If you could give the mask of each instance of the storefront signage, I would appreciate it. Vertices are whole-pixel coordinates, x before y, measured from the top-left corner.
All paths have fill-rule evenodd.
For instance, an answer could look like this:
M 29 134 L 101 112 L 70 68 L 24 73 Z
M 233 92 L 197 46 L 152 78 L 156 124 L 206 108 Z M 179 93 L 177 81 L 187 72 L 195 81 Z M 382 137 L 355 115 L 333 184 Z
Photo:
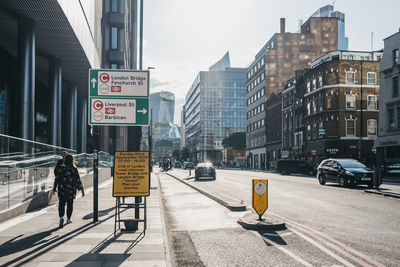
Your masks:
M 335 154 L 339 152 L 339 149 L 337 148 L 328 148 L 327 147 L 326 152 L 330 154 Z

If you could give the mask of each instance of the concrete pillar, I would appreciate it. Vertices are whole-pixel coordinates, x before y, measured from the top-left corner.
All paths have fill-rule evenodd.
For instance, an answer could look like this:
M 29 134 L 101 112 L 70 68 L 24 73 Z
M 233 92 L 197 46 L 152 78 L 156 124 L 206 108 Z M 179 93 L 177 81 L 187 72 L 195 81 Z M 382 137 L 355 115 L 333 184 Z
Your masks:
M 18 104 L 19 116 L 18 131 L 19 137 L 30 140 L 35 140 L 35 42 L 34 23 L 30 21 L 21 21 L 18 25 L 18 50 L 19 80 L 19 89 Z
M 74 150 L 77 150 L 77 134 L 78 136 L 77 127 L 77 86 L 75 85 L 71 85 L 69 89 L 68 96 L 68 110 L 66 110 L 67 114 L 68 140 L 68 147 Z
M 50 142 L 52 145 L 61 146 L 61 126 L 62 122 L 61 117 L 61 97 L 62 83 L 61 66 L 61 62 L 55 59 L 51 59 L 49 66 L 49 83 L 50 95 L 49 116 L 50 138 Z
M 78 103 L 79 105 L 77 112 L 78 125 L 79 125 L 78 129 L 79 135 L 79 153 L 86 153 L 87 149 L 87 114 L 88 110 L 87 103 L 87 99 L 83 96 Z M 78 135 L 78 133 L 75 134 Z

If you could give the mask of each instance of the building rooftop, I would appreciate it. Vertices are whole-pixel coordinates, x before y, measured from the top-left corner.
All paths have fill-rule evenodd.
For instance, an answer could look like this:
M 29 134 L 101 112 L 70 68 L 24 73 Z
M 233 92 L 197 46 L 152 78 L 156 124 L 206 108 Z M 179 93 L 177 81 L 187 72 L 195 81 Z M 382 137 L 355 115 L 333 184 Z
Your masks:
M 378 61 L 381 59 L 382 55 L 382 51 L 355 51 L 335 50 L 337 51 L 332 51 L 326 54 L 315 60 L 311 63 L 311 69 L 312 69 L 326 62 L 337 60 L 345 60 L 366 61 Z

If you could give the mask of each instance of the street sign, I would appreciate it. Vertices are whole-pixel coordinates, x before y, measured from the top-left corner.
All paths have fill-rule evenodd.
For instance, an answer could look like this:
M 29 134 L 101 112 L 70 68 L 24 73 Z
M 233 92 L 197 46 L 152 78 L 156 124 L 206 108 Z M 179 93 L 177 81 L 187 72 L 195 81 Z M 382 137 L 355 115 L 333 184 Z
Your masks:
M 252 196 L 252 204 L 254 209 L 261 219 L 261 217 L 267 209 L 268 207 L 268 180 L 266 179 L 253 179 L 252 182 L 252 187 L 253 191 Z
M 104 125 L 147 125 L 148 119 L 148 99 L 138 98 L 118 98 L 90 97 L 90 103 L 89 124 Z
M 149 124 L 149 75 L 148 71 L 125 70 L 117 69 L 90 69 L 89 74 L 89 125 L 96 125 L 142 126 Z
M 120 197 L 143 196 L 150 196 L 150 184 L 149 161 L 149 152 L 115 152 L 114 167 L 113 192 L 113 197 Z

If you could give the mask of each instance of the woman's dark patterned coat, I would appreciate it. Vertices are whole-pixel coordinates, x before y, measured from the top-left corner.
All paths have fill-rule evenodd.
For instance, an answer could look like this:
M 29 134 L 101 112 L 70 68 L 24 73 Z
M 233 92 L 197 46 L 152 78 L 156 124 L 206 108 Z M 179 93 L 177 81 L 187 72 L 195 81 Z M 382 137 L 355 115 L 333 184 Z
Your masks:
M 77 190 L 82 190 L 83 186 L 77 168 L 67 166 L 67 167 L 62 168 L 62 174 L 58 176 L 56 176 L 54 184 L 54 188 L 57 188 L 59 198 L 74 199 L 76 195 Z

